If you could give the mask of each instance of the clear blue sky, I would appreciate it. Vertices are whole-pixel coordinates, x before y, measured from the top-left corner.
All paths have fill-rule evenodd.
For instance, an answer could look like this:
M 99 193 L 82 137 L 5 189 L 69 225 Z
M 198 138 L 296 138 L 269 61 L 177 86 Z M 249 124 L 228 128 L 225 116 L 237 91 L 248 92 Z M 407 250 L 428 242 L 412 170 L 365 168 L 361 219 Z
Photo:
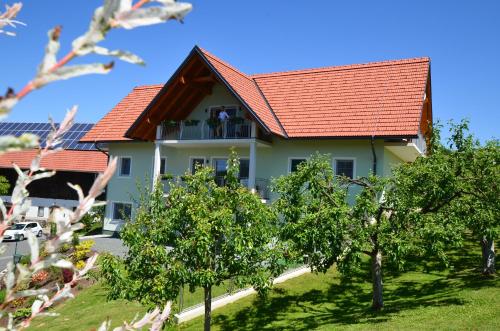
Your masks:
M 111 32 L 103 45 L 112 49 L 119 48 L 127 49 L 143 57 L 148 64 L 145 68 L 118 61 L 113 72 L 106 76 L 88 76 L 55 83 L 31 94 L 15 108 L 9 121 L 46 121 L 49 113 L 58 121 L 72 104 L 80 105 L 78 122 L 96 122 L 136 85 L 166 82 L 194 45 L 198 44 L 247 73 L 255 73 L 367 62 L 412 57 L 429 56 L 432 61 L 432 86 L 434 119 L 443 120 L 469 118 L 473 132 L 482 140 L 499 136 L 500 114 L 500 1 L 332 1 L 277 1 L 193 0 L 194 10 L 187 17 L 184 24 L 174 22 L 131 30 L 116 30 Z M 94 9 L 101 4 L 103 0 L 24 0 L 25 6 L 19 18 L 29 26 L 17 28 L 18 38 L 0 37 L 0 90 L 4 91 L 8 85 L 18 90 L 32 77 L 41 58 L 46 41 L 46 31 L 57 24 L 63 25 L 61 56 L 68 51 L 70 42 L 85 30 Z M 100 57 L 89 57 L 84 62 L 97 61 Z

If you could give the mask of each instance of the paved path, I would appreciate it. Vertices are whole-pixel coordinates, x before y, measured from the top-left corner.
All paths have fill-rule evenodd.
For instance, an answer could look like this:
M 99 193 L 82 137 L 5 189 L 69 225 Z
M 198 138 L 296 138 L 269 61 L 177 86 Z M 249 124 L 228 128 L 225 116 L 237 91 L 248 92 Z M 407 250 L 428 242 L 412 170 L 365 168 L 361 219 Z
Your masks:
M 98 252 L 108 252 L 114 255 L 123 257 L 127 250 L 123 245 L 121 239 L 115 238 L 87 238 L 81 240 L 94 240 L 95 244 L 92 249 Z M 16 242 L 10 241 L 5 241 L 0 245 L 4 245 L 6 248 L 5 252 L 0 256 L 0 271 L 4 269 L 9 261 L 13 261 L 13 257 L 15 250 Z M 17 254 L 28 255 L 30 254 L 30 249 L 27 240 L 21 242 L 17 242 Z M 43 241 L 43 239 L 38 239 Z
M 95 238 L 83 239 L 86 240 L 93 240 L 95 243 L 92 249 L 98 252 L 107 252 L 117 256 L 123 257 L 127 253 L 127 249 L 119 238 L 114 238 L 108 237 L 110 238 Z

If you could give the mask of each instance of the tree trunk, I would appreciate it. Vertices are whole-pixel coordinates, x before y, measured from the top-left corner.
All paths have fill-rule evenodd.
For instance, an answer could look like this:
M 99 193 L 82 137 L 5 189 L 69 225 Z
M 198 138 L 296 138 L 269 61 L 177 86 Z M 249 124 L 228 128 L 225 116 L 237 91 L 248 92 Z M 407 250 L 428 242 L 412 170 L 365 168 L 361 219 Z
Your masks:
M 208 286 L 204 287 L 204 297 L 205 311 L 204 330 L 206 331 L 210 331 L 211 327 L 211 298 L 212 295 L 211 290 L 211 286 Z
M 379 310 L 383 308 L 383 293 L 382 270 L 382 254 L 380 250 L 374 249 L 371 254 L 372 284 L 373 289 L 372 308 L 375 310 Z
M 482 254 L 482 273 L 485 275 L 491 275 L 495 274 L 495 255 L 494 240 L 490 238 L 485 237 L 481 240 Z

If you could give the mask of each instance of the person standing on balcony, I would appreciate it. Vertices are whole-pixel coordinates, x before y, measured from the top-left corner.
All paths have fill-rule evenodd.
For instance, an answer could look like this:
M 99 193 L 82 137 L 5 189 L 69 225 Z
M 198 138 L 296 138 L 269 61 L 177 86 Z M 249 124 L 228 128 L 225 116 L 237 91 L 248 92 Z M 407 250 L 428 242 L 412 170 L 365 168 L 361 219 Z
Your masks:
M 230 116 L 229 116 L 224 107 L 221 107 L 221 110 L 218 115 L 218 117 L 219 123 L 217 132 L 218 131 L 217 135 L 218 137 L 222 137 L 223 135 L 223 130 L 226 123 Z

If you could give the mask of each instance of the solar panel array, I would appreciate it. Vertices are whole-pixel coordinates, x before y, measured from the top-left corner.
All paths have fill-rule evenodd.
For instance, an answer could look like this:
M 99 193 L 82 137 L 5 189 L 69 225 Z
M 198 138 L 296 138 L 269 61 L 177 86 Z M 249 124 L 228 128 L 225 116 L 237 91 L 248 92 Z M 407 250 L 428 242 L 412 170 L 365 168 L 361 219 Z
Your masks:
M 37 135 L 40 139 L 40 143 L 42 147 L 45 146 L 45 141 L 52 128 L 49 123 L 32 123 L 10 122 L 0 122 L 0 136 L 7 135 L 13 135 L 18 137 L 24 133 L 31 133 Z M 68 132 L 63 135 L 63 142 L 62 146 L 64 149 L 75 150 L 96 150 L 96 149 L 93 143 L 79 143 L 79 140 L 92 128 L 94 124 L 84 123 L 75 123 Z

